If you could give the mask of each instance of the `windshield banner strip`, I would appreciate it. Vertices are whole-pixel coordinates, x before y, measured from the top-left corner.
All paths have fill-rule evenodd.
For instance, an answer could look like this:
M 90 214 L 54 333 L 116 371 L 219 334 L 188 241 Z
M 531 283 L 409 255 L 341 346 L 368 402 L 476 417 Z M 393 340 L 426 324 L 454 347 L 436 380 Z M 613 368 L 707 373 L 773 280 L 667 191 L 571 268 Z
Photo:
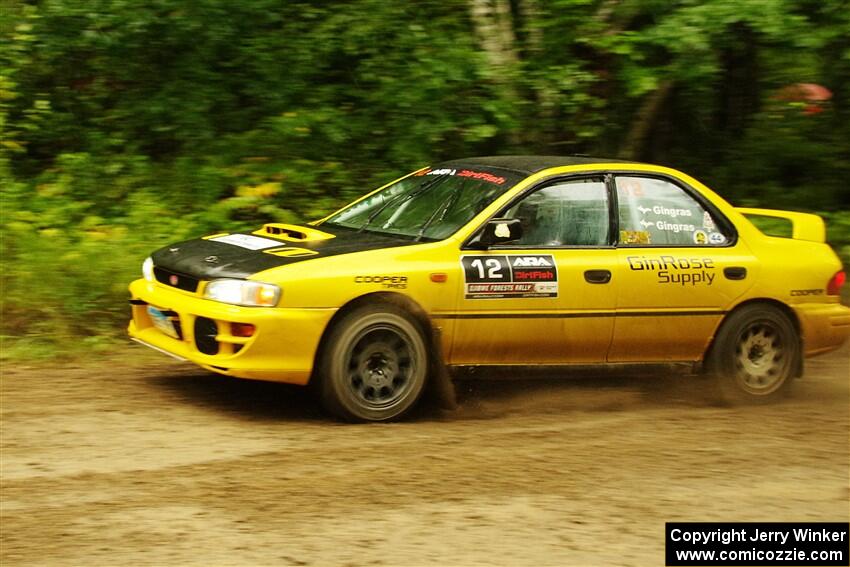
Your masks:
M 502 185 L 508 180 L 504 177 L 495 175 L 491 173 L 483 171 L 475 171 L 467 169 L 444 168 L 438 169 L 433 169 L 429 168 L 415 174 L 415 176 L 437 175 L 444 176 L 452 176 L 463 177 L 481 180 L 499 185 Z

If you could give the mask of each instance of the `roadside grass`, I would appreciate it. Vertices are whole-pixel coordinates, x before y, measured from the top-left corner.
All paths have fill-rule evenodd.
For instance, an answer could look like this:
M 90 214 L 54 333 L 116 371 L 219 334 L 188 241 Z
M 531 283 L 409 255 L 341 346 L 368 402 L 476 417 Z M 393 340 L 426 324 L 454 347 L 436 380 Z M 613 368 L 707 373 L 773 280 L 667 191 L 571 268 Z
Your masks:
M 90 337 L 97 340 L 79 341 L 48 341 L 41 337 L 11 337 L 5 336 L 0 338 L 0 375 L 13 368 L 28 367 L 46 367 L 90 365 L 107 366 L 118 364 L 125 366 L 141 366 L 160 363 L 177 362 L 172 359 L 145 347 L 132 342 L 129 338 L 117 336 L 111 337 Z

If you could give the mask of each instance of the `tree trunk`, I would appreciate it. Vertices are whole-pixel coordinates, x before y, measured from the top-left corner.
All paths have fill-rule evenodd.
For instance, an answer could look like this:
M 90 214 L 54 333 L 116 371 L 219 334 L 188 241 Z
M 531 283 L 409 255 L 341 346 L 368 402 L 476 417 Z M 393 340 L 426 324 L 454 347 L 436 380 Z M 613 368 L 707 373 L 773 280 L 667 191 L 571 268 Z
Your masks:
M 514 79 L 519 61 L 509 0 L 468 0 L 474 28 L 482 49 L 486 56 L 491 79 L 500 89 L 501 98 L 507 101 L 512 109 L 518 108 L 521 98 Z M 516 147 L 522 145 L 519 133 L 515 128 L 505 134 L 510 146 Z
M 510 3 L 506 0 L 470 0 L 470 10 L 474 27 L 482 48 L 486 55 L 490 66 L 493 70 L 502 72 L 516 65 L 518 61 L 515 44 L 515 36 L 511 19 Z
M 672 89 L 673 83 L 670 79 L 661 83 L 658 88 L 647 96 L 636 113 L 631 127 L 619 152 L 621 158 L 635 160 L 640 158 L 643 152 L 646 137 L 656 120 L 660 110 Z

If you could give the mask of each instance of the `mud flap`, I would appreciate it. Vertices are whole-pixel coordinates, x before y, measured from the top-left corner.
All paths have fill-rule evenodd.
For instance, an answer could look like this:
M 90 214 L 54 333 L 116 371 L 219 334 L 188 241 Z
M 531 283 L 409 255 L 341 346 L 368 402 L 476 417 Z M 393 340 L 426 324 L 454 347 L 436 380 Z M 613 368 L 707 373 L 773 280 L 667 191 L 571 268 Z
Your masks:
M 448 410 L 453 410 L 457 409 L 457 404 L 455 388 L 443 356 L 442 347 L 442 340 L 440 330 L 435 328 L 432 332 L 432 347 L 430 350 L 430 379 L 428 383 L 428 395 L 433 398 L 441 409 Z

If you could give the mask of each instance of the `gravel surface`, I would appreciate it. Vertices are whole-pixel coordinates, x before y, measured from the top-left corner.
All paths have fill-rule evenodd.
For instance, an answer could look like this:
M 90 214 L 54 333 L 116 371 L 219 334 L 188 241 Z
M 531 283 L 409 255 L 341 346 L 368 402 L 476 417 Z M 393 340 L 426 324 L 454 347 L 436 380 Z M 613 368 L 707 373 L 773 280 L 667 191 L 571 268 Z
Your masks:
M 694 392 L 692 379 L 673 377 L 583 376 L 529 381 L 459 382 L 460 409 L 450 412 L 426 408 L 402 424 L 342 425 L 320 414 L 305 388 L 224 378 L 164 358 L 114 357 L 75 366 L 4 367 L 2 379 L 2 489 L 0 561 L 5 565 L 663 565 L 664 521 L 849 521 L 850 505 L 850 350 L 808 360 L 807 376 L 796 383 L 791 399 L 776 405 L 742 408 L 715 407 Z

